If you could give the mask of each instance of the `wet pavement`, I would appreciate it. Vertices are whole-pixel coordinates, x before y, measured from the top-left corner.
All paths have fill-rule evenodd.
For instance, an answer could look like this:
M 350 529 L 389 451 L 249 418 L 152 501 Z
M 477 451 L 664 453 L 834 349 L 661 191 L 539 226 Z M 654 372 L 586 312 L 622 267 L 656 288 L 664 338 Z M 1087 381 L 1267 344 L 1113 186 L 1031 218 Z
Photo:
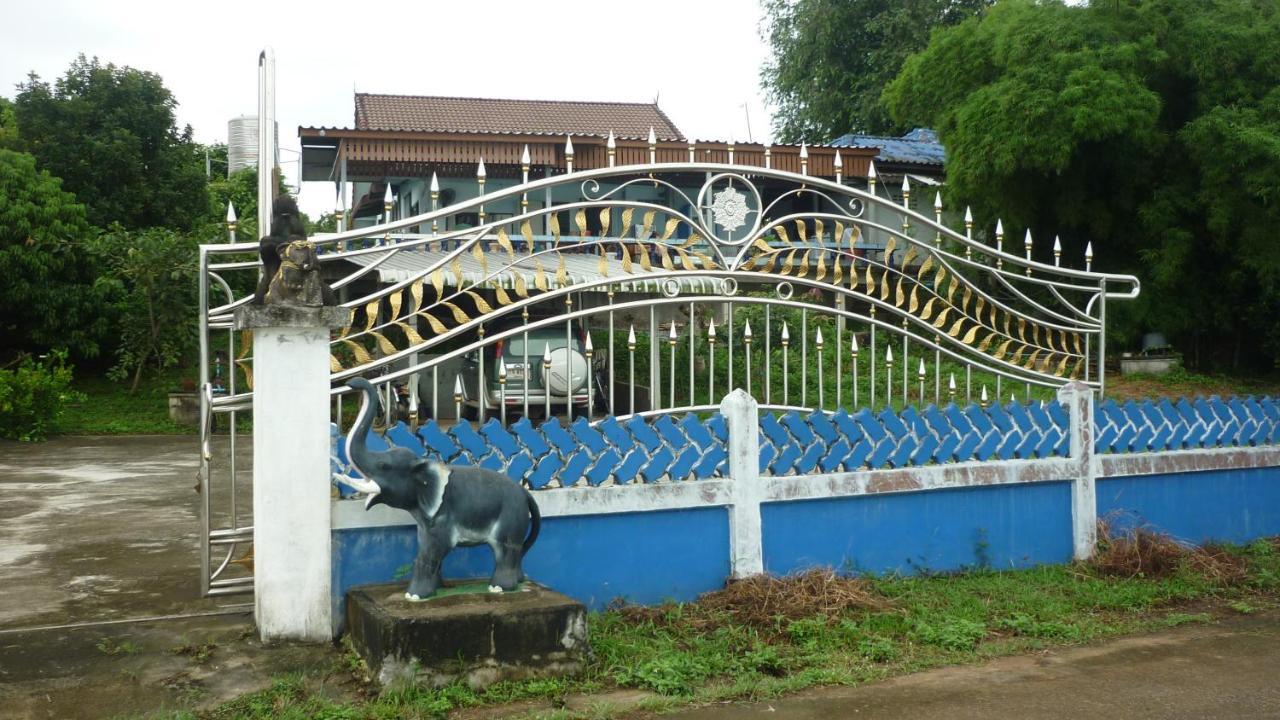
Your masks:
M 38 445 L 0 441 L 0 656 L 0 718 L 94 718 L 205 706 L 266 686 L 279 673 L 331 667 L 338 656 L 330 646 L 262 646 L 255 639 L 247 596 L 200 598 L 198 455 L 194 436 L 131 436 L 127 437 L 62 437 Z M 230 515 L 226 437 L 216 438 L 213 448 L 221 473 L 213 498 L 220 522 Z M 251 498 L 249 461 L 245 458 L 238 473 L 242 484 L 237 502 L 246 522 Z M 247 456 L 251 448 L 242 437 L 238 455 Z

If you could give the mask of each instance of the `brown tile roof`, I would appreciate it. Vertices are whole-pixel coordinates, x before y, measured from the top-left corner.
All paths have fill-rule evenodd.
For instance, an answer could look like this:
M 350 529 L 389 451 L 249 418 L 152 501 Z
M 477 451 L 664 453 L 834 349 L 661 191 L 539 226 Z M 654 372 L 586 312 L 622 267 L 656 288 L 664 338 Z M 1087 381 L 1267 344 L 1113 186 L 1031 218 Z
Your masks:
M 399 130 L 460 133 L 583 135 L 605 135 L 611 130 L 620 138 L 647 138 L 651 126 L 660 140 L 683 140 L 684 136 L 656 104 L 631 103 L 524 100 L 392 95 L 355 93 L 355 128 L 363 130 Z

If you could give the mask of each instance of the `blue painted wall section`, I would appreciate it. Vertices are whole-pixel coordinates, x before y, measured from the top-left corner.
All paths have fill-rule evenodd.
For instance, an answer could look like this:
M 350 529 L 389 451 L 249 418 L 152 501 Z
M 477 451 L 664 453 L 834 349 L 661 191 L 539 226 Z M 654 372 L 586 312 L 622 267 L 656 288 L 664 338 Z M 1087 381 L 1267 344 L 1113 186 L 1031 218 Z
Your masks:
M 1150 526 L 1194 545 L 1212 541 L 1244 543 L 1263 536 L 1280 535 L 1280 468 L 1255 468 L 1098 479 L 1097 484 L 1098 517 L 1122 529 L 1138 525 Z
M 722 587 L 729 574 L 728 513 L 724 508 L 583 516 L 545 519 L 540 536 L 523 565 L 529 577 L 600 610 L 617 596 L 638 603 L 657 603 L 666 599 L 689 600 L 706 591 Z M 406 579 L 418 545 L 414 525 L 333 530 L 333 586 L 335 618 L 341 618 L 346 591 L 356 585 L 394 580 L 399 570 Z M 488 577 L 493 568 L 491 551 L 483 546 L 457 549 L 446 558 L 444 577 Z
M 1122 404 L 1110 399 L 1095 404 L 1095 453 L 1154 452 L 1185 449 L 1254 446 L 1280 443 L 1280 401 L 1267 397 L 1256 399 L 1252 397 L 1223 399 L 1215 397 L 1197 399 L 1129 401 Z
M 820 565 L 850 572 L 894 572 L 906 574 L 980 567 L 1006 569 L 1069 561 L 1072 556 L 1069 482 L 966 488 L 765 504 L 761 506 L 764 563 L 766 572 L 783 574 Z
M 566 426 L 557 417 L 536 427 L 525 417 L 506 428 L 495 418 L 476 429 L 464 422 L 444 430 L 433 420 L 429 420 L 414 434 L 401 421 L 382 435 L 372 431 L 367 435 L 370 448 L 381 449 L 389 444 L 410 449 L 416 454 L 452 464 L 480 466 L 499 471 L 535 490 L 550 487 L 566 487 L 578 484 L 597 486 L 612 478 L 616 483 L 694 480 L 722 476 L 727 472 L 727 428 L 723 417 L 717 413 L 704 420 L 690 414 L 682 417 L 660 416 L 650 421 L 637 417 L 622 422 L 610 417 L 592 425 L 583 417 Z M 334 457 L 346 466 L 345 439 L 334 430 Z

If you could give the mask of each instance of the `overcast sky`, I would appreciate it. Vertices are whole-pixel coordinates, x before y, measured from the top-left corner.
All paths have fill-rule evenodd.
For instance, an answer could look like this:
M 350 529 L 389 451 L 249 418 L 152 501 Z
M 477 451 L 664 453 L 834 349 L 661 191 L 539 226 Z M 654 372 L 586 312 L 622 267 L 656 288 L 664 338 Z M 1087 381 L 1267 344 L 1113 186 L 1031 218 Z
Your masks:
M 226 141 L 228 119 L 257 112 L 256 65 L 259 49 L 271 45 L 277 57 L 277 102 L 282 166 L 295 184 L 298 126 L 352 126 L 352 91 L 406 94 L 643 102 L 654 99 L 688 137 L 749 140 L 747 117 L 756 142 L 769 137 L 769 119 L 757 78 L 768 48 L 758 32 L 762 12 L 756 0 L 642 0 L 635 2 L 551 0 L 412 0 L 402 3 L 314 0 L 303 3 L 229 0 L 202 3 L 143 1 L 4 0 L 0 30 L 0 93 L 9 98 L 30 70 L 51 81 L 63 73 L 78 53 L 158 73 L 176 97 L 178 124 L 192 124 L 199 142 Z M 303 209 L 314 216 L 333 208 L 333 187 L 309 182 L 302 192 Z

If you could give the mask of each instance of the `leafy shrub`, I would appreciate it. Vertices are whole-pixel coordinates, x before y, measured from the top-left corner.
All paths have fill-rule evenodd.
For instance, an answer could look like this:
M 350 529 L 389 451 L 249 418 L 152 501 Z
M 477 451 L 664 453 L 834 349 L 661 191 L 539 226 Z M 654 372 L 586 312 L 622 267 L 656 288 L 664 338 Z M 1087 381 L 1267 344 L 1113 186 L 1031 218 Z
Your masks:
M 41 441 L 56 432 L 66 403 L 76 396 L 70 388 L 72 369 L 66 362 L 65 353 L 56 353 L 41 361 L 25 355 L 13 369 L 0 369 L 0 437 L 22 441 Z

